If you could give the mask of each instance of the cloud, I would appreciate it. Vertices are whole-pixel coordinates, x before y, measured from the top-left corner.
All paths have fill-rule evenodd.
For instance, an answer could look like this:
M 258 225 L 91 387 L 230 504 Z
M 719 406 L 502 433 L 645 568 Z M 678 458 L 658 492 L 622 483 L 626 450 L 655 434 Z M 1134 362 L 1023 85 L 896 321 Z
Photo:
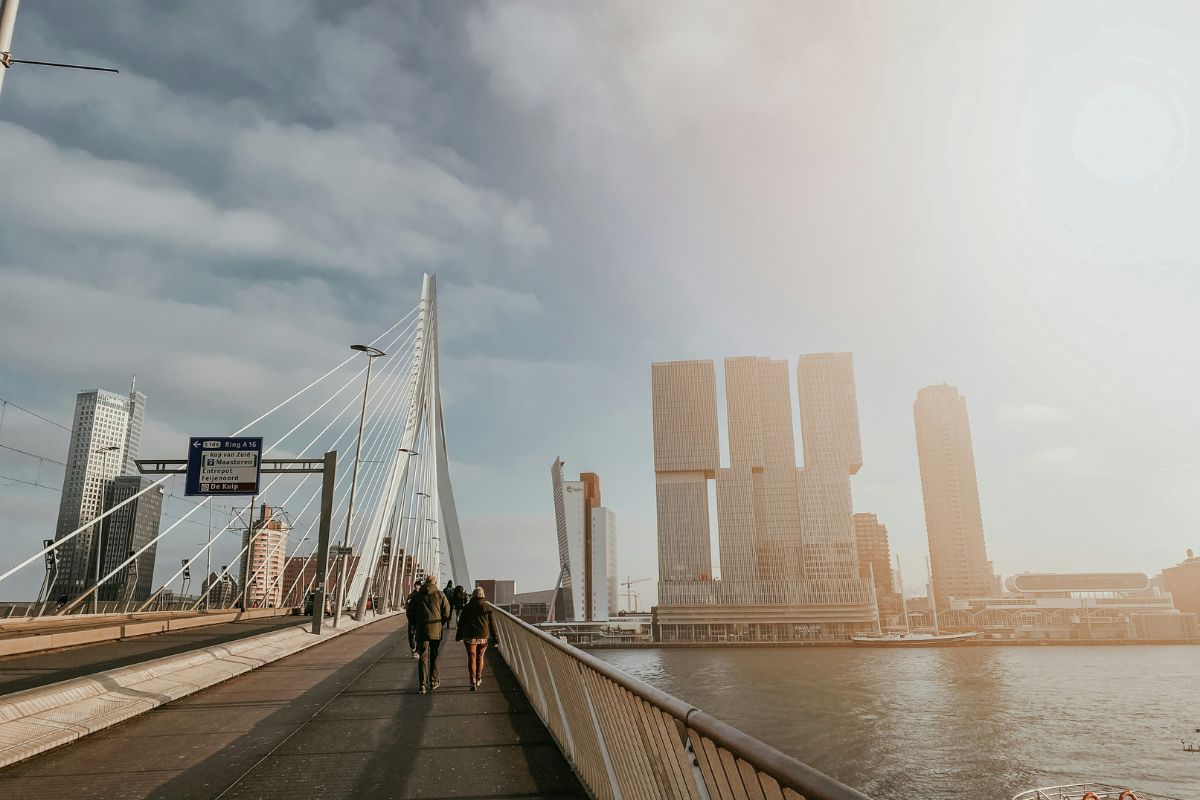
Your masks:
M 1034 404 L 1025 404 L 1021 405 L 1003 405 L 998 408 L 998 415 L 1002 421 L 1013 427 L 1060 422 L 1068 418 L 1068 414 L 1064 409 L 1054 406 Z
M 499 323 L 510 318 L 537 318 L 542 316 L 543 308 L 536 295 L 486 284 L 472 284 L 468 286 L 450 283 L 439 286 L 439 332 L 442 338 L 466 338 L 494 332 Z

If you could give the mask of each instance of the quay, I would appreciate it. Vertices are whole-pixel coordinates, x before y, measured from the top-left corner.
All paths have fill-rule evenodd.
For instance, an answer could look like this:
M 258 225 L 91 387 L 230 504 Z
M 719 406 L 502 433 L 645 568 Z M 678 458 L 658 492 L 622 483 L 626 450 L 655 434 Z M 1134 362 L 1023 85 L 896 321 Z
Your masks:
M 403 614 L 393 614 L 340 632 L 302 650 L 190 694 L 0 770 L 0 796 L 79 798 L 375 798 L 476 797 L 757 799 L 862 800 L 864 796 L 673 697 L 648 686 L 497 609 L 498 646 L 489 650 L 484 681 L 478 693 L 468 691 L 464 648 L 448 637 L 443 648 L 440 689 L 426 695 L 417 694 L 416 664 L 410 654 Z M 103 644 L 0 661 L 0 673 L 12 676 L 0 688 L 0 722 L 7 716 L 15 698 L 73 683 L 62 678 L 123 659 L 112 649 L 130 642 Z M 140 639 L 139 646 L 158 639 L 171 651 L 185 644 L 166 634 Z M 263 638 L 293 636 L 294 626 L 259 635 Z M 234 632 L 209 630 L 204 637 L 234 636 Z M 0 748 L 10 744 L 0 723 Z M 47 660 L 40 676 L 33 661 Z

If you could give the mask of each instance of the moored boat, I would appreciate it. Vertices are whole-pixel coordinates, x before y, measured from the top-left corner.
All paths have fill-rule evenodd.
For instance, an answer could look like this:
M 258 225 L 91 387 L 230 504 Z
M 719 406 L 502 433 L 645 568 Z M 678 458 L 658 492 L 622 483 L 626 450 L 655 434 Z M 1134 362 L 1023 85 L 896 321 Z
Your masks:
M 900 633 L 873 635 L 853 635 L 850 640 L 856 643 L 889 646 L 915 646 L 944 644 L 968 640 L 976 636 L 977 632 L 945 633 L 928 633 L 906 632 Z
M 1133 789 L 1123 786 L 1098 783 L 1080 783 L 1031 789 L 1015 795 L 1012 800 L 1179 800 L 1160 794 Z

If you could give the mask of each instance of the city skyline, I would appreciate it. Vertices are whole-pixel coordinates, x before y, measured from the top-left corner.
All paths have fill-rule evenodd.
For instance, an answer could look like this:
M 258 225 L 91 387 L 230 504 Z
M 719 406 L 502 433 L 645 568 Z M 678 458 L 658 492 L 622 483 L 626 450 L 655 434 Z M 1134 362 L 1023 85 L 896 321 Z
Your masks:
M 442 275 L 446 411 L 466 535 L 483 563 L 502 565 L 526 586 L 552 582 L 558 558 L 538 549 L 555 524 L 545 502 L 545 464 L 561 451 L 605 476 L 607 492 L 622 499 L 622 574 L 652 574 L 654 513 L 646 363 L 734 352 L 791 359 L 805 350 L 855 353 L 865 465 L 855 477 L 855 499 L 886 521 L 894 549 L 912 561 L 927 549 L 909 406 L 918 388 L 946 380 L 971 398 L 974 445 L 992 559 L 999 573 L 1078 566 L 1086 543 L 1090 568 L 1160 570 L 1200 543 L 1189 519 L 1200 455 L 1177 444 L 1200 437 L 1200 424 L 1187 401 L 1200 387 L 1188 346 L 1200 333 L 1187 299 L 1196 295 L 1198 242 L 1178 213 L 1198 175 L 1185 131 L 1200 128 L 1199 104 L 1179 77 L 1195 73 L 1200 59 L 1176 37 L 1193 23 L 1184 3 L 1124 14 L 1103 6 L 988 8 L 984 26 L 974 14 L 842 7 L 818 16 L 798 3 L 681 14 L 678 5 L 616 6 L 595 14 L 516 3 L 413 7 L 393 26 L 381 4 L 361 3 L 334 19 L 299 1 L 286 38 L 246 7 L 214 20 L 202 7 L 165 14 L 154 3 L 72 4 L 49 0 L 24 7 L 18 37 L 27 52 L 77 52 L 80 61 L 121 67 L 112 79 L 31 68 L 11 73 L 4 87 L 1 316 L 4 398 L 69 426 L 76 388 L 119 385 L 133 371 L 154 401 L 142 452 L 174 457 L 188 434 L 235 429 L 258 414 L 258 399 L 311 379 L 313 363 L 335 363 L 344 347 L 415 299 L 411 278 L 427 267 Z M 44 538 L 59 498 L 48 489 L 5 481 L 0 510 L 28 551 Z M 2 430 L 4 444 L 63 461 L 67 432 L 9 411 Z M 337 68 L 318 58 L 284 75 L 273 66 L 329 37 L 355 58 Z M 4 451 L 1 474 L 38 484 L 38 461 Z M 191 553 L 165 541 L 158 562 L 172 565 Z M 111 197 L 106 203 L 62 207 L 62 198 Z M 353 195 L 343 192 L 345 175 L 370 177 Z M 188 507 L 168 494 L 164 511 L 182 516 Z M 714 42 L 702 60 L 683 41 Z M 61 486 L 49 464 L 39 483 Z M 557 49 L 562 34 L 586 46 Z

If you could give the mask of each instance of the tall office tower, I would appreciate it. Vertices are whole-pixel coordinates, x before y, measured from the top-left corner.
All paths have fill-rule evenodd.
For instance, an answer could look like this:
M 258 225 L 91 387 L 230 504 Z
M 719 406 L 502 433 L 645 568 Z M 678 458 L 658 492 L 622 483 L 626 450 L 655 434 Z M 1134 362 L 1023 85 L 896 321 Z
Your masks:
M 289 526 L 284 518 L 271 506 L 264 504 L 260 508 L 260 517 L 252 523 L 253 537 L 249 529 L 243 532 L 242 546 L 246 551 L 241 558 L 240 572 L 247 588 L 246 597 L 246 607 L 279 607 L 287 587 L 282 585 Z
M 655 363 L 652 370 L 659 563 L 659 604 L 655 609 L 655 636 L 660 640 L 789 640 L 818 636 L 843 636 L 875 628 L 877 616 L 868 581 L 859 578 L 848 476 L 860 465 L 852 375 L 841 358 L 809 357 L 814 369 L 801 373 L 801 391 L 809 396 L 810 425 L 838 424 L 838 435 L 813 436 L 814 464 L 797 470 L 788 366 L 785 361 L 754 357 L 726 358 L 725 377 L 729 432 L 729 467 L 719 467 L 713 363 L 706 361 Z M 707 480 L 714 478 L 720 559 L 719 579 L 712 574 Z
M 804 465 L 799 477 L 804 537 L 803 569 L 806 578 L 815 581 L 844 581 L 860 578 L 857 552 L 854 542 L 853 503 L 849 477 L 862 468 L 862 458 L 852 354 L 848 353 L 819 353 L 799 356 L 797 368 L 797 381 L 804 455 Z
M 138 455 L 146 397 L 131 388 L 129 395 L 124 396 L 102 390 L 81 391 L 77 397 L 56 530 L 56 539 L 62 538 L 102 514 L 111 481 L 132 466 Z M 72 599 L 87 590 L 94 582 L 97 553 L 102 526 L 98 522 L 61 547 L 58 577 L 55 584 L 54 594 Z
M 987 556 L 966 400 L 953 385 L 942 384 L 921 388 L 914 403 L 914 418 L 935 598 L 939 608 L 946 609 L 950 598 L 1000 596 L 1000 587 Z
M 801 577 L 802 537 L 791 404 L 789 372 L 786 361 L 752 357 L 724 359 L 729 437 L 730 467 L 716 470 L 716 490 L 722 585 L 726 592 L 740 597 L 742 602 L 763 602 L 762 591 L 774 581 L 796 580 Z
M 127 505 L 118 508 L 104 520 L 102 577 L 115 569 L 132 555 L 152 541 L 159 531 L 164 491 L 161 485 L 139 496 Z M 149 599 L 152 586 L 157 544 L 150 547 L 100 588 L 100 599 L 109 601 L 142 602 Z M 138 475 L 127 475 L 115 478 L 112 482 L 107 496 L 107 506 L 112 509 L 154 483 L 151 478 Z
M 797 377 L 805 468 L 813 466 L 831 466 L 844 467 L 850 475 L 856 474 L 863 464 L 852 353 L 819 353 L 803 355 L 798 358 Z
M 562 601 L 560 621 L 606 621 L 617 612 L 616 534 L 615 514 L 601 504 L 599 475 L 593 473 L 581 473 L 578 481 L 563 481 L 563 461 L 557 458 L 552 467 L 552 486 L 560 557 Z
M 891 557 L 887 529 L 878 519 L 874 513 L 856 513 L 853 518 L 857 551 L 861 577 L 873 581 L 877 604 L 881 618 L 884 622 L 900 612 L 900 602 L 891 565 Z
M 658 545 L 659 601 L 665 605 L 686 605 L 708 601 L 710 593 L 704 583 L 712 580 L 712 564 L 707 480 L 714 477 L 719 465 L 719 449 L 714 365 L 710 360 L 652 363 L 653 433 Z

